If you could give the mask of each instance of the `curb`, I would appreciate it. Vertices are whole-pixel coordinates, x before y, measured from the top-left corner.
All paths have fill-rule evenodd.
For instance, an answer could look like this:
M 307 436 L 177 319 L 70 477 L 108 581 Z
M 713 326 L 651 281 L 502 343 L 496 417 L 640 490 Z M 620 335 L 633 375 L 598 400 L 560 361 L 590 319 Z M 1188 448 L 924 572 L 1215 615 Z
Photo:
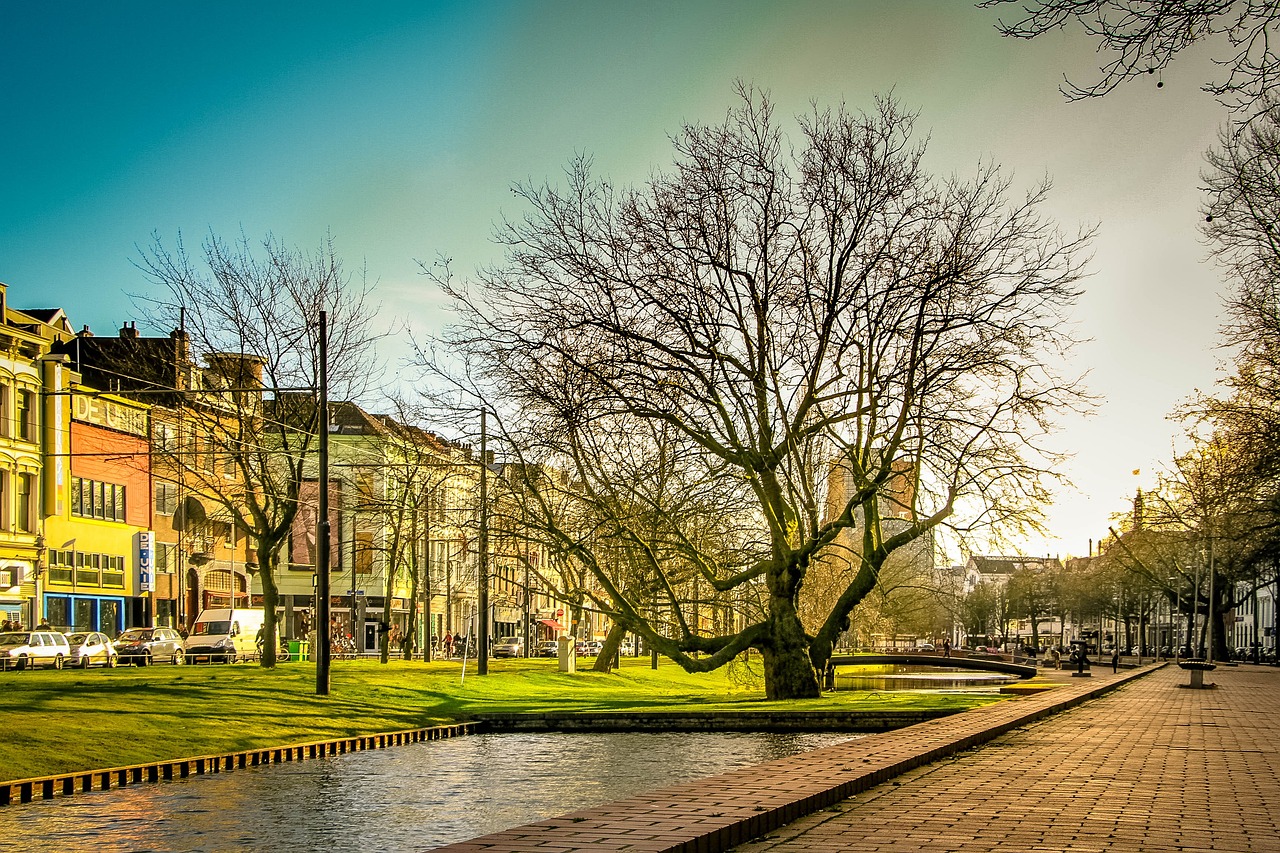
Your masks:
M 265 765 L 314 759 L 371 749 L 377 749 L 471 734 L 479 730 L 475 723 L 460 724 L 422 728 L 213 755 L 154 762 L 106 769 L 58 774 L 0 783 L 0 807 L 97 791 L 104 791 L 129 785 L 167 781 Z

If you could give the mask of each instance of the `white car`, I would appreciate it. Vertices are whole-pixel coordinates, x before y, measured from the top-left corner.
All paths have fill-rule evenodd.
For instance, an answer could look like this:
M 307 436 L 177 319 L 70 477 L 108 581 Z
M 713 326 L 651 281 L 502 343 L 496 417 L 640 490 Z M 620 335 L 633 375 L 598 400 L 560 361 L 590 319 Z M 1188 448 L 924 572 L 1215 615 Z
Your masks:
M 70 648 L 66 636 L 56 631 L 38 631 L 27 631 L 7 632 L 0 634 L 0 668 L 6 669 L 11 666 L 20 670 L 41 666 L 51 666 L 56 669 L 62 669 L 65 663 L 70 657 Z
M 70 648 L 68 663 L 86 669 L 92 665 L 99 664 L 105 667 L 116 667 L 118 660 L 118 653 L 110 639 L 100 632 L 77 632 L 66 635 Z

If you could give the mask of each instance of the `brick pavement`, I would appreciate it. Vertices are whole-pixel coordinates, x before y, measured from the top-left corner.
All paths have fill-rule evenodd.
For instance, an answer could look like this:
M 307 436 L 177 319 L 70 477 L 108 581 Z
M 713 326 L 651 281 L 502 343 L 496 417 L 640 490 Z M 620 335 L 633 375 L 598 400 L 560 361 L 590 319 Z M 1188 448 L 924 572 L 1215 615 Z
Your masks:
M 699 853 L 724 850 L 769 834 L 742 850 L 1105 850 L 1080 825 L 1111 826 L 1110 835 L 1128 838 L 1128 846 L 1113 845 L 1110 849 L 1214 849 L 1205 847 L 1163 847 L 1166 831 L 1189 831 L 1208 824 L 1208 820 L 1172 821 L 1172 815 L 1196 814 L 1187 804 L 1211 789 L 1203 779 L 1169 787 L 1162 779 L 1184 777 L 1237 729 L 1223 722 L 1253 718 L 1260 709 L 1280 707 L 1280 674 L 1270 670 L 1218 670 L 1219 691 L 1179 690 L 1187 675 L 1172 667 L 1151 674 L 1149 669 L 1114 675 L 1098 667 L 1092 679 L 1062 678 L 1061 687 L 895 731 L 663 789 L 442 848 L 453 853 L 536 851 L 672 851 Z M 1248 759 L 1249 775 L 1239 796 L 1223 805 L 1253 807 L 1277 792 L 1271 753 L 1245 752 L 1243 745 L 1231 754 Z M 977 764 L 943 784 L 919 783 L 917 774 L 955 765 L 948 757 L 995 740 L 959 759 L 978 758 Z M 1143 835 L 1156 846 L 1134 846 L 1124 799 L 1112 796 L 1106 781 L 1146 810 Z M 1150 733 L 1167 733 L 1177 741 L 1156 767 L 1129 768 L 1123 761 L 1139 762 L 1152 748 Z M 886 803 L 886 812 L 871 820 L 861 810 L 864 803 L 903 787 L 911 779 L 911 797 Z M 1024 726 L 1041 733 L 1035 747 L 1014 754 L 1000 736 Z M 1002 763 L 994 782 L 970 777 L 982 764 L 984 755 Z M 1254 722 L 1258 734 L 1239 741 L 1261 750 L 1272 728 Z M 1103 694 L 1110 694 L 1087 704 L 1064 729 L 1061 715 L 1036 723 Z M 890 831 L 885 821 L 890 814 L 907 814 L 908 823 Z M 1214 800 L 1226 794 L 1219 776 L 1212 776 Z M 1033 787 L 1037 773 L 1046 778 L 1043 788 Z M 1280 849 L 1279 839 L 1270 847 L 1216 849 Z
M 736 853 L 846 851 L 908 852 L 979 851 L 1280 851 L 1280 749 L 1280 670 L 1246 666 L 1221 668 L 1206 676 L 1218 686 L 1213 690 L 1178 689 L 1189 677 L 1172 666 L 1102 698 L 1019 729 L 982 746 L 914 770 L 737 848 Z

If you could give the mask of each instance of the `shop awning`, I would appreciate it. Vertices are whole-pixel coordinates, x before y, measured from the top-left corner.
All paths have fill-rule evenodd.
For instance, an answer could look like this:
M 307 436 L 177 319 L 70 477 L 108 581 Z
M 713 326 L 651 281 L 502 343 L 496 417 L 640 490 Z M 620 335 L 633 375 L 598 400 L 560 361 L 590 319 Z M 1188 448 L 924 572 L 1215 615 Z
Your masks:
M 562 631 L 563 629 L 561 625 L 554 619 L 542 619 L 538 622 L 556 631 Z

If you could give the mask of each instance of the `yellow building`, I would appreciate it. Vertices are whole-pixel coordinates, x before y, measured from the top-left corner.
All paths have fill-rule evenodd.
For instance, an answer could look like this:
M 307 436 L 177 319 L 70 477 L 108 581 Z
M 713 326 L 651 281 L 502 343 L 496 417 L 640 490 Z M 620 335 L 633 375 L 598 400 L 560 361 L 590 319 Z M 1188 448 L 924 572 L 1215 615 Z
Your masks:
M 42 617 L 39 602 L 42 567 L 41 555 L 43 542 L 39 534 L 39 487 L 42 465 L 40 425 L 41 365 L 47 351 L 52 328 L 68 328 L 60 312 L 43 312 L 53 325 L 32 314 L 9 308 L 5 284 L 0 283 L 0 620 L 34 626 Z
M 56 628 L 67 630 L 100 630 L 112 636 L 127 627 L 152 624 L 149 595 L 153 584 L 154 536 L 151 531 L 151 501 L 147 406 L 83 386 L 69 355 L 49 355 L 45 361 L 44 539 L 47 567 L 42 595 L 43 616 Z

